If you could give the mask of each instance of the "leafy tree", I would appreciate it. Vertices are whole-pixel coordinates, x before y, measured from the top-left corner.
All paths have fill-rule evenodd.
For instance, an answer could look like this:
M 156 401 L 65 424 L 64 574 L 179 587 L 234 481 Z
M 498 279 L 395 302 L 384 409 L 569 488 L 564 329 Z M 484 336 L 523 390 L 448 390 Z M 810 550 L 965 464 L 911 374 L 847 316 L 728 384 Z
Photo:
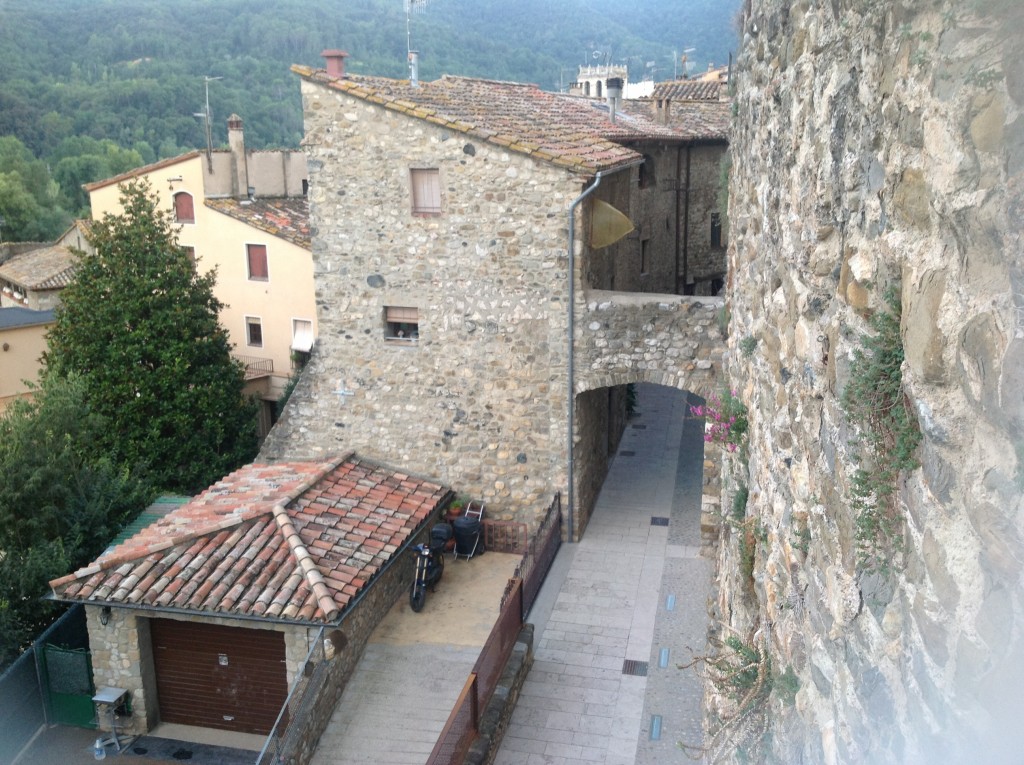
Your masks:
M 215 273 L 199 275 L 178 242 L 169 213 L 158 208 L 156 199 L 145 182 L 125 184 L 120 197 L 124 213 L 94 222 L 89 239 L 96 254 L 78 253 L 77 281 L 64 290 L 45 358 L 49 369 L 60 375 L 81 374 L 92 407 L 112 424 L 98 439 L 98 446 L 120 464 L 147 464 L 160 488 L 188 493 L 203 488 L 253 457 L 256 450 L 256 404 L 243 396 L 244 367 L 231 357 L 227 332 L 217 321 L 222 304 L 214 297 Z
M 45 378 L 33 401 L 17 400 L 0 419 L 0 532 L 0 624 L 0 666 L 15 656 L 40 629 L 50 622 L 60 606 L 40 602 L 48 581 L 88 562 L 103 549 L 113 535 L 151 500 L 153 491 L 139 469 L 119 468 L 94 446 L 108 428 L 106 420 L 91 407 L 83 378 L 73 375 L 63 379 L 52 375 Z

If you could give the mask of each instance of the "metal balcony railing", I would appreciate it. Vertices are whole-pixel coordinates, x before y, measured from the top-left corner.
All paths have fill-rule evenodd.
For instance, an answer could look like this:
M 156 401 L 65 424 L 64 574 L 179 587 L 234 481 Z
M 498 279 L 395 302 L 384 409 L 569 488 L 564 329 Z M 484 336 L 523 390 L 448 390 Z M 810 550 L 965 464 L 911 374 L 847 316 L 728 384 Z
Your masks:
M 271 375 L 274 371 L 273 359 L 242 355 L 235 355 L 235 358 L 242 362 L 245 366 L 245 379 L 250 380 Z

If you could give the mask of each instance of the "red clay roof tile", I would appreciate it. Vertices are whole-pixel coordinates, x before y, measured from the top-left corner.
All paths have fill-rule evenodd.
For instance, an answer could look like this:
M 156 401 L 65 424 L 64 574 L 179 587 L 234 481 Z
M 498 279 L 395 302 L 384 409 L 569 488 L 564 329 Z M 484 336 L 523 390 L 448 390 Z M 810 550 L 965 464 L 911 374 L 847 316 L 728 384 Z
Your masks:
M 612 122 L 607 106 L 595 100 L 543 91 L 535 85 L 448 76 L 413 87 L 409 81 L 349 75 L 341 79 L 329 76 L 324 70 L 294 64 L 292 71 L 305 79 L 382 106 L 545 161 L 583 173 L 591 173 L 639 161 L 642 155 L 622 143 L 647 139 L 664 141 L 724 138 L 728 122 L 728 105 L 718 110 L 724 117 L 720 124 L 714 120 L 703 119 L 690 126 L 677 120 L 667 125 L 656 121 L 642 109 L 633 109 L 627 100 Z
M 451 494 L 449 490 L 437 483 L 415 479 L 351 456 L 338 461 L 247 465 L 106 553 L 90 566 L 50 582 L 55 596 L 63 600 L 168 608 L 222 616 L 255 616 L 308 623 L 330 623 L 337 620 L 355 597 Z M 405 513 L 396 509 L 411 504 L 416 508 Z

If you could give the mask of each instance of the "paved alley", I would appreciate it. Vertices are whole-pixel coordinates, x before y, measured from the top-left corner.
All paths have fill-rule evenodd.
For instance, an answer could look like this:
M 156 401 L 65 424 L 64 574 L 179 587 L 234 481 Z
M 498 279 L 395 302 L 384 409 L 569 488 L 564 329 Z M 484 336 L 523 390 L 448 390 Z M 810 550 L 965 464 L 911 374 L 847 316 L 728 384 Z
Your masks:
M 699 557 L 703 422 L 688 418 L 687 394 L 673 388 L 638 384 L 638 416 L 630 421 L 582 540 L 576 545 L 563 545 L 528 620 L 537 626 L 535 659 L 497 757 L 495 765 L 622 765 L 693 762 L 677 743 L 700 744 L 701 688 L 695 673 L 676 668 L 705 646 L 711 562 Z

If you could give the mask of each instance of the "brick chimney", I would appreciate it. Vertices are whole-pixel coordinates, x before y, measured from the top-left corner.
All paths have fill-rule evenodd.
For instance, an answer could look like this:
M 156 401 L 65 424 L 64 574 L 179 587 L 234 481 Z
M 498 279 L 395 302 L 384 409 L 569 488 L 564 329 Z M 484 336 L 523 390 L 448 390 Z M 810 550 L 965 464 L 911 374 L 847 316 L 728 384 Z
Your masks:
M 236 114 L 232 114 L 227 121 L 230 159 L 231 196 L 236 199 L 246 199 L 249 195 L 249 189 L 247 167 L 247 157 L 245 149 L 242 119 Z
M 337 49 L 326 49 L 320 55 L 325 59 L 326 65 L 326 71 L 328 75 L 339 79 L 345 77 L 345 59 L 349 54 L 345 51 Z

